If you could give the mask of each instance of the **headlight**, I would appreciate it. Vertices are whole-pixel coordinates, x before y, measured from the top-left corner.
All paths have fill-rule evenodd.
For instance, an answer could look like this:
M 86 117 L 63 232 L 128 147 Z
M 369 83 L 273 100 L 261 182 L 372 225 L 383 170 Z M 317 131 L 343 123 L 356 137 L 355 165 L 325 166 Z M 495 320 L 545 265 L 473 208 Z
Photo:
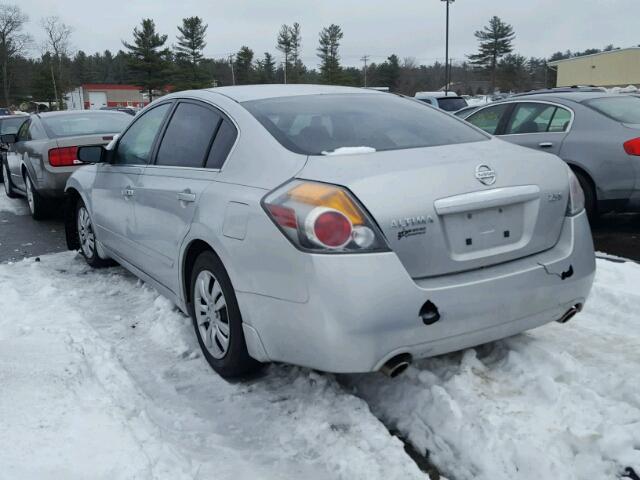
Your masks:
M 585 206 L 585 198 L 583 190 L 576 176 L 570 168 L 568 168 L 569 180 L 569 199 L 566 212 L 567 216 L 573 216 L 584 210 Z

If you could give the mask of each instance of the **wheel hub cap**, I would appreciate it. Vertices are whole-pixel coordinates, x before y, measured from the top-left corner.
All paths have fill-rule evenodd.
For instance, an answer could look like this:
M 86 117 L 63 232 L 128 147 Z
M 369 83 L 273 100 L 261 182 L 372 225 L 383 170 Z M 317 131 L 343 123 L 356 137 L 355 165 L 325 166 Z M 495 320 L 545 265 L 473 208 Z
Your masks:
M 229 348 L 230 328 L 226 301 L 219 282 L 211 271 L 205 270 L 200 272 L 196 279 L 193 297 L 196 320 L 200 336 L 207 350 L 214 358 L 219 359 L 225 356 Z

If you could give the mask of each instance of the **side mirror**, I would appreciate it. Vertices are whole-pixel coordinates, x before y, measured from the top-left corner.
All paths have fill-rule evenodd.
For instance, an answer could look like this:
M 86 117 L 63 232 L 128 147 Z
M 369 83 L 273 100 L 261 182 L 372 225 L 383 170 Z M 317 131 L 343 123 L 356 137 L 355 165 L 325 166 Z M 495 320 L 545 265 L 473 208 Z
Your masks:
M 100 163 L 104 156 L 105 150 L 103 146 L 82 146 L 78 148 L 77 156 L 78 160 L 84 163 Z
M 17 142 L 17 135 L 15 134 L 4 134 L 0 135 L 0 142 L 7 144 L 13 144 Z

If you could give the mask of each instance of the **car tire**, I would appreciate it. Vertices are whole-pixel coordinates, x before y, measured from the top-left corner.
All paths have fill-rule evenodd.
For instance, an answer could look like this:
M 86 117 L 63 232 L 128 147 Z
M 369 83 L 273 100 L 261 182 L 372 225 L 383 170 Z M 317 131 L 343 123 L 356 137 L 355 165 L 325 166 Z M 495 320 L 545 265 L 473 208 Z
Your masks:
M 8 167 L 6 161 L 1 164 L 4 179 L 5 177 L 4 184 L 4 189 L 5 193 L 8 198 L 16 198 L 19 196 L 15 192 L 12 181 L 11 181 Z
M 25 173 L 24 178 L 26 194 L 31 215 L 34 220 L 40 220 L 45 219 L 48 215 L 48 210 L 44 198 L 39 194 L 30 178 L 29 174 Z
M 256 371 L 261 364 L 249 356 L 242 326 L 242 320 L 234 290 L 225 268 L 219 258 L 211 250 L 199 254 L 194 263 L 190 280 L 190 294 L 189 311 L 200 347 L 207 362 L 219 375 L 225 378 L 239 377 Z
M 592 183 L 582 172 L 575 170 L 573 171 L 581 186 L 583 190 L 585 199 L 585 208 L 588 217 L 591 222 L 595 222 L 598 218 L 598 214 L 595 190 Z
M 76 205 L 75 214 L 75 227 L 77 234 L 77 240 L 80 247 L 80 251 L 87 263 L 94 268 L 102 268 L 112 266 L 113 262 L 108 259 L 101 259 L 97 250 L 97 241 L 91 217 L 83 201 L 79 200 Z

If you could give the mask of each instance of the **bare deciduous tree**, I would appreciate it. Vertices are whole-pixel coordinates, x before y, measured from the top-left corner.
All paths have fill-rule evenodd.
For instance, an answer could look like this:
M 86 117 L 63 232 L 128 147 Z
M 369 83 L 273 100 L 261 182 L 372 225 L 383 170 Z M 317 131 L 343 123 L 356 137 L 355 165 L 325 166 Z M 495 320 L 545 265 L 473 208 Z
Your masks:
M 2 71 L 2 79 L 3 93 L 5 104 L 8 108 L 10 101 L 10 62 L 12 58 L 25 52 L 31 42 L 31 36 L 22 32 L 24 25 L 28 20 L 28 16 L 16 5 L 0 4 L 0 67 Z
M 70 55 L 70 37 L 72 32 L 72 28 L 61 21 L 59 17 L 55 16 L 51 16 L 42 19 L 42 26 L 45 32 L 46 36 L 43 47 L 44 53 L 48 53 L 51 58 L 51 71 L 52 83 L 56 105 L 60 110 L 60 98 L 63 92 L 61 90 L 62 85 L 60 85 L 63 77 L 63 60 Z M 57 76 L 58 82 L 56 82 L 56 73 L 54 70 L 54 62 L 57 66 Z

